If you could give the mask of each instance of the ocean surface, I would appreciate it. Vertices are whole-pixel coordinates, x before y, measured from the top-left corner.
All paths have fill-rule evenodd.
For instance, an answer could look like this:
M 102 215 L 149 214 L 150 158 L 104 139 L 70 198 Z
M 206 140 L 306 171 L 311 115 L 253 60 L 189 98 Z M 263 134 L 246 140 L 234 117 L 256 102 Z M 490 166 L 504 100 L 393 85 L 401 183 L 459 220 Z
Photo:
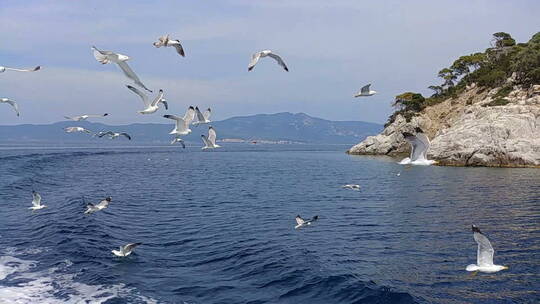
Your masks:
M 384 303 L 539 303 L 540 296 L 540 169 L 462 168 L 429 166 L 407 168 L 397 164 L 400 159 L 345 155 L 346 146 L 272 145 L 225 144 L 222 149 L 204 152 L 198 147 L 110 147 L 0 147 L 0 303 Z M 469 227 L 474 223 L 489 237 L 495 249 L 495 263 L 510 266 L 500 273 L 470 275 L 464 267 L 476 262 L 476 245 Z M 110 195 L 113 200 L 108 209 L 89 215 L 84 214 L 85 202 L 96 202 Z M 143 242 L 128 258 L 113 257 L 111 250 L 130 242 Z M 309 218 L 317 214 L 321 219 L 305 229 L 294 230 L 296 214 Z M 40 193 L 47 208 L 34 212 L 30 210 L 33 189 Z M 341 189 L 342 184 L 360 184 L 360 191 Z

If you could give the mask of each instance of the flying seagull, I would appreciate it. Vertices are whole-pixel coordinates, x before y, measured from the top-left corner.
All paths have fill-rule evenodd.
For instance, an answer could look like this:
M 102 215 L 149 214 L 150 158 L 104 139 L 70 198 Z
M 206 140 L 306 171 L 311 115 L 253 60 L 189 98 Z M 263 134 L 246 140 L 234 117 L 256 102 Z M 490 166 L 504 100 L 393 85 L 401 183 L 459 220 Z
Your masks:
M 33 210 L 38 210 L 47 207 L 46 205 L 42 205 L 41 202 L 42 199 L 40 194 L 34 191 L 32 191 L 33 198 L 32 203 L 32 207 L 27 208 Z
M 153 44 L 156 48 L 165 47 L 173 47 L 176 49 L 177 53 L 183 57 L 185 57 L 185 53 L 183 48 L 179 40 L 173 40 L 169 38 L 169 35 L 165 35 L 158 38 L 158 41 L 153 43 Z
M 360 185 L 354 184 L 345 184 L 347 185 L 343 185 L 342 188 L 347 189 L 354 190 L 356 191 L 360 190 Z
M 105 117 L 109 115 L 108 113 L 103 113 L 105 114 L 87 114 L 76 116 L 64 116 L 65 119 L 76 121 L 83 121 L 89 119 L 87 118 L 96 117 Z
M 205 145 L 206 146 L 202 147 L 203 150 L 210 149 L 219 148 L 220 146 L 216 144 L 216 133 L 213 127 L 211 126 L 210 125 L 208 132 L 208 137 L 204 136 L 206 135 L 201 135 L 201 137 Z
M 87 214 L 90 214 L 104 209 L 108 207 L 109 203 L 112 201 L 112 197 L 107 197 L 101 201 L 97 204 L 95 205 L 91 203 L 88 203 L 87 206 L 87 210 L 83 213 Z
M 34 67 L 36 68 L 28 69 L 24 69 L 12 68 L 8 67 L 0 66 L 0 73 L 2 73 L 6 71 L 10 71 L 27 72 L 32 72 L 40 70 L 41 67 L 39 66 Z
M 195 107 L 195 111 L 197 119 L 197 121 L 192 124 L 196 125 L 203 124 L 207 124 L 211 122 L 210 117 L 211 113 L 211 109 L 209 108 L 203 113 L 202 114 L 198 107 Z
M 270 50 L 264 50 L 253 54 L 250 62 L 248 66 L 248 71 L 251 71 L 255 66 L 258 62 L 260 58 L 269 56 L 275 60 L 281 66 L 288 72 L 288 68 L 285 63 L 279 55 L 275 54 Z
M 18 104 L 14 101 L 7 98 L 0 98 L 0 103 L 5 103 L 9 104 L 13 107 L 15 111 L 17 116 L 20 116 L 19 107 L 18 109 Z
M 158 110 L 159 106 L 159 102 L 164 104 L 166 110 L 168 110 L 168 104 L 164 97 L 163 96 L 163 91 L 164 90 L 160 89 L 158 94 L 151 102 L 148 97 L 145 93 L 138 89 L 132 86 L 128 85 L 127 86 L 128 90 L 129 89 L 133 92 L 141 97 L 145 107 L 145 109 L 141 111 L 138 111 L 138 113 L 143 114 L 150 114 L 154 113 Z
M 297 224 L 295 227 L 295 229 L 298 229 L 305 226 L 311 225 L 311 223 L 319 219 L 317 215 L 312 218 L 313 219 L 307 220 L 303 219 L 300 215 L 297 215 L 295 219 Z
M 127 77 L 134 81 L 135 84 L 148 91 L 153 92 L 143 84 L 138 77 L 129 66 L 127 62 L 130 58 L 128 56 L 110 51 L 102 51 L 98 49 L 94 46 L 91 46 L 94 52 L 94 56 L 97 61 L 103 64 L 112 63 L 116 63 Z
M 166 118 L 171 119 L 176 121 L 175 128 L 168 134 L 175 135 L 186 135 L 190 133 L 191 133 L 191 129 L 189 127 L 195 116 L 195 110 L 193 106 L 190 106 L 183 117 L 181 117 L 174 115 L 165 115 L 162 117 Z
M 124 257 L 128 256 L 133 252 L 134 248 L 142 244 L 143 243 L 132 243 L 122 246 L 119 247 L 119 250 L 112 250 L 111 252 L 115 255 L 119 257 Z
M 171 144 L 180 143 L 185 150 L 186 147 L 184 141 L 179 136 L 175 136 L 175 137 L 171 142 Z
M 402 160 L 399 164 L 409 165 L 407 164 L 416 165 L 430 165 L 436 163 L 436 161 L 430 160 L 427 159 L 427 152 L 430 146 L 430 142 L 429 139 L 421 129 L 417 127 L 415 130 L 418 133 L 415 135 L 407 132 L 403 132 L 402 134 L 405 140 L 409 143 L 411 147 L 411 151 L 410 156 Z
M 366 84 L 368 85 L 363 86 L 360 91 L 356 94 L 355 93 L 354 97 L 364 97 L 371 96 L 377 93 L 376 91 L 370 89 L 371 84 Z
M 83 132 L 91 134 L 92 132 L 89 130 L 82 127 L 67 127 L 63 130 L 67 133 L 72 133 Z
M 94 136 L 96 136 L 100 138 L 108 135 L 110 139 L 115 139 L 121 136 L 123 136 L 127 138 L 129 140 L 131 140 L 131 136 L 127 133 L 123 132 L 117 132 L 107 131 L 105 132 L 103 131 L 98 133 Z
M 473 237 L 478 245 L 477 254 L 477 264 L 471 264 L 466 267 L 466 271 L 478 271 L 488 273 L 492 273 L 507 269 L 507 266 L 495 265 L 493 264 L 494 250 L 488 238 L 481 232 L 479 228 L 472 224 Z

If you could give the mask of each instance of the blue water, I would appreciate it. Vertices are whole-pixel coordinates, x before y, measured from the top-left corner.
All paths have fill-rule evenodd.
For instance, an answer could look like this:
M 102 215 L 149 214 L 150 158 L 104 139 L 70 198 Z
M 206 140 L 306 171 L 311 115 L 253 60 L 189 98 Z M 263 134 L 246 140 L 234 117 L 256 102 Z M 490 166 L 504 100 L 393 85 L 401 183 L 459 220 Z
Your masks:
M 197 148 L 182 150 L 177 147 L 25 148 L 0 148 L 0 303 L 532 303 L 540 301 L 540 170 L 529 169 L 458 168 L 430 166 L 405 169 L 390 158 L 350 156 L 343 153 L 347 146 L 263 145 L 224 144 L 223 149 L 203 153 Z M 471 275 L 464 270 L 466 265 L 476 262 L 476 246 L 469 228 L 474 222 L 491 238 L 496 251 L 495 262 L 511 268 L 500 273 Z M 107 210 L 84 216 L 85 200 L 94 202 L 111 195 L 114 200 Z M 123 259 L 113 257 L 110 250 L 129 242 L 142 242 L 133 255 Z M 39 192 L 48 208 L 33 213 L 29 210 L 32 188 Z M 320 220 L 310 227 L 294 230 L 296 214 L 308 217 L 319 214 Z M 340 189 L 341 184 L 361 184 L 361 191 Z

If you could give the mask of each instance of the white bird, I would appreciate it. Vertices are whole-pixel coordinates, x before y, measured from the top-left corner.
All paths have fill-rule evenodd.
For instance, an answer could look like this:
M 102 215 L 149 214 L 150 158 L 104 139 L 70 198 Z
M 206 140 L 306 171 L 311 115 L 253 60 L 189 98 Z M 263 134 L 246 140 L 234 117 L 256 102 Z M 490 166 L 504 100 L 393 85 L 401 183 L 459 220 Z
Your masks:
M 371 96 L 377 93 L 376 91 L 370 89 L 371 84 L 368 84 L 361 88 L 361 90 L 353 97 L 364 97 Z
M 212 126 L 210 126 L 208 132 L 208 137 L 204 136 L 206 135 L 201 135 L 202 140 L 205 145 L 202 149 L 204 150 L 209 149 L 219 148 L 220 146 L 216 144 L 216 133 Z
M 183 57 L 185 57 L 185 53 L 183 48 L 179 40 L 173 40 L 169 38 L 169 35 L 165 35 L 158 38 L 158 41 L 153 43 L 153 44 L 156 48 L 165 47 L 173 47 L 176 49 L 177 53 Z
M 176 121 L 175 128 L 168 134 L 175 135 L 186 135 L 190 133 L 191 133 L 191 129 L 189 127 L 195 116 L 195 111 L 193 106 L 190 106 L 183 117 L 179 117 L 175 115 L 169 115 L 169 114 L 162 116 L 165 118 L 171 119 Z
M 297 229 L 306 226 L 311 225 L 311 223 L 319 219 L 317 215 L 312 218 L 313 219 L 307 220 L 303 219 L 300 215 L 297 215 L 295 219 L 297 224 L 295 227 L 295 229 Z
M 151 102 L 148 97 L 145 93 L 138 89 L 132 86 L 128 85 L 126 87 L 136 94 L 140 96 L 144 104 L 145 108 L 144 110 L 138 111 L 138 113 L 143 114 L 150 114 L 154 113 L 158 110 L 159 106 L 159 102 L 164 104 L 166 110 L 168 110 L 168 104 L 164 97 L 163 96 L 163 91 L 164 90 L 160 89 L 158 94 Z
M 186 147 L 184 141 L 179 136 L 175 136 L 175 137 L 171 142 L 171 144 L 180 143 L 185 150 Z
M 279 55 L 275 54 L 270 50 L 264 50 L 253 54 L 250 62 L 248 66 L 248 71 L 251 71 L 255 66 L 258 62 L 260 58 L 267 57 L 267 56 L 272 58 L 281 66 L 288 72 L 288 68 L 285 63 Z
M 105 117 L 109 115 L 108 113 L 103 113 L 105 114 L 87 114 L 76 116 L 64 116 L 65 119 L 76 121 L 84 121 L 92 117 Z
M 202 114 L 198 107 L 195 107 L 195 111 L 197 119 L 197 121 L 192 124 L 196 125 L 203 124 L 207 124 L 211 122 L 210 117 L 211 113 L 211 109 L 209 108 L 203 113 Z
M 32 207 L 27 208 L 33 210 L 38 210 L 47 207 L 46 205 L 42 205 L 41 202 L 42 199 L 40 194 L 34 191 L 32 191 L 33 198 L 32 203 Z
M 343 185 L 342 188 L 347 189 L 354 190 L 356 191 L 360 190 L 360 185 L 354 184 L 345 184 L 347 185 Z
M 473 237 L 478 245 L 477 254 L 477 264 L 471 264 L 466 267 L 466 271 L 478 271 L 488 273 L 492 273 L 507 269 L 507 266 L 495 265 L 493 264 L 494 250 L 488 238 L 481 232 L 479 228 L 472 224 Z
M 94 135 L 100 138 L 108 135 L 110 139 L 115 139 L 121 136 L 123 136 L 127 138 L 129 140 L 131 140 L 131 136 L 127 133 L 123 132 L 102 131 Z
M 87 206 L 87 210 L 83 213 L 87 214 L 90 214 L 104 209 L 108 207 L 109 203 L 112 201 L 112 197 L 107 197 L 95 205 L 91 203 L 88 203 Z
M 94 46 L 91 46 L 94 52 L 94 56 L 97 61 L 103 64 L 112 63 L 116 63 L 127 77 L 134 81 L 134 83 L 148 91 L 153 92 L 145 86 L 138 77 L 129 66 L 127 62 L 130 58 L 128 56 L 110 51 L 102 51 L 98 49 Z
M 28 69 L 23 69 L 13 68 L 2 66 L 0 66 L 0 73 L 2 73 L 6 71 L 10 71 L 27 72 L 32 72 L 40 70 L 41 67 L 39 66 L 34 67 L 36 68 Z
M 83 132 L 91 134 L 92 132 L 89 130 L 82 127 L 67 127 L 63 130 L 67 133 L 72 133 Z
M 134 248 L 142 244 L 143 243 L 132 243 L 122 246 L 119 247 L 119 250 L 112 250 L 111 252 L 115 255 L 119 257 L 124 257 L 128 256 L 133 252 Z
M 407 132 L 403 132 L 402 134 L 405 140 L 409 143 L 411 147 L 411 151 L 410 156 L 402 160 L 399 164 L 409 165 L 430 165 L 436 163 L 436 161 L 430 160 L 427 159 L 427 152 L 430 146 L 430 142 L 429 139 L 419 127 L 414 130 L 418 133 L 415 135 Z
M 397 173 L 396 176 L 400 176 L 401 175 L 401 171 Z
M 0 98 L 0 103 L 5 103 L 9 104 L 13 107 L 15 111 L 17 116 L 20 116 L 19 107 L 18 109 L 18 104 L 14 101 L 7 98 Z

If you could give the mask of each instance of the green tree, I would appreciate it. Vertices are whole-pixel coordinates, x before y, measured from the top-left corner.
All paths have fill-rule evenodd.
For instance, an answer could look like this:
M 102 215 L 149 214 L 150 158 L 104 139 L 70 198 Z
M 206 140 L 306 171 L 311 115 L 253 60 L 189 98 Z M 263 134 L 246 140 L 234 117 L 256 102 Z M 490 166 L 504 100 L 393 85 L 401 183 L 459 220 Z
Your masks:
M 510 34 L 503 32 L 498 32 L 493 34 L 493 42 L 495 47 L 500 49 L 501 48 L 505 47 L 514 46 L 516 43 L 514 39 L 512 38 Z

